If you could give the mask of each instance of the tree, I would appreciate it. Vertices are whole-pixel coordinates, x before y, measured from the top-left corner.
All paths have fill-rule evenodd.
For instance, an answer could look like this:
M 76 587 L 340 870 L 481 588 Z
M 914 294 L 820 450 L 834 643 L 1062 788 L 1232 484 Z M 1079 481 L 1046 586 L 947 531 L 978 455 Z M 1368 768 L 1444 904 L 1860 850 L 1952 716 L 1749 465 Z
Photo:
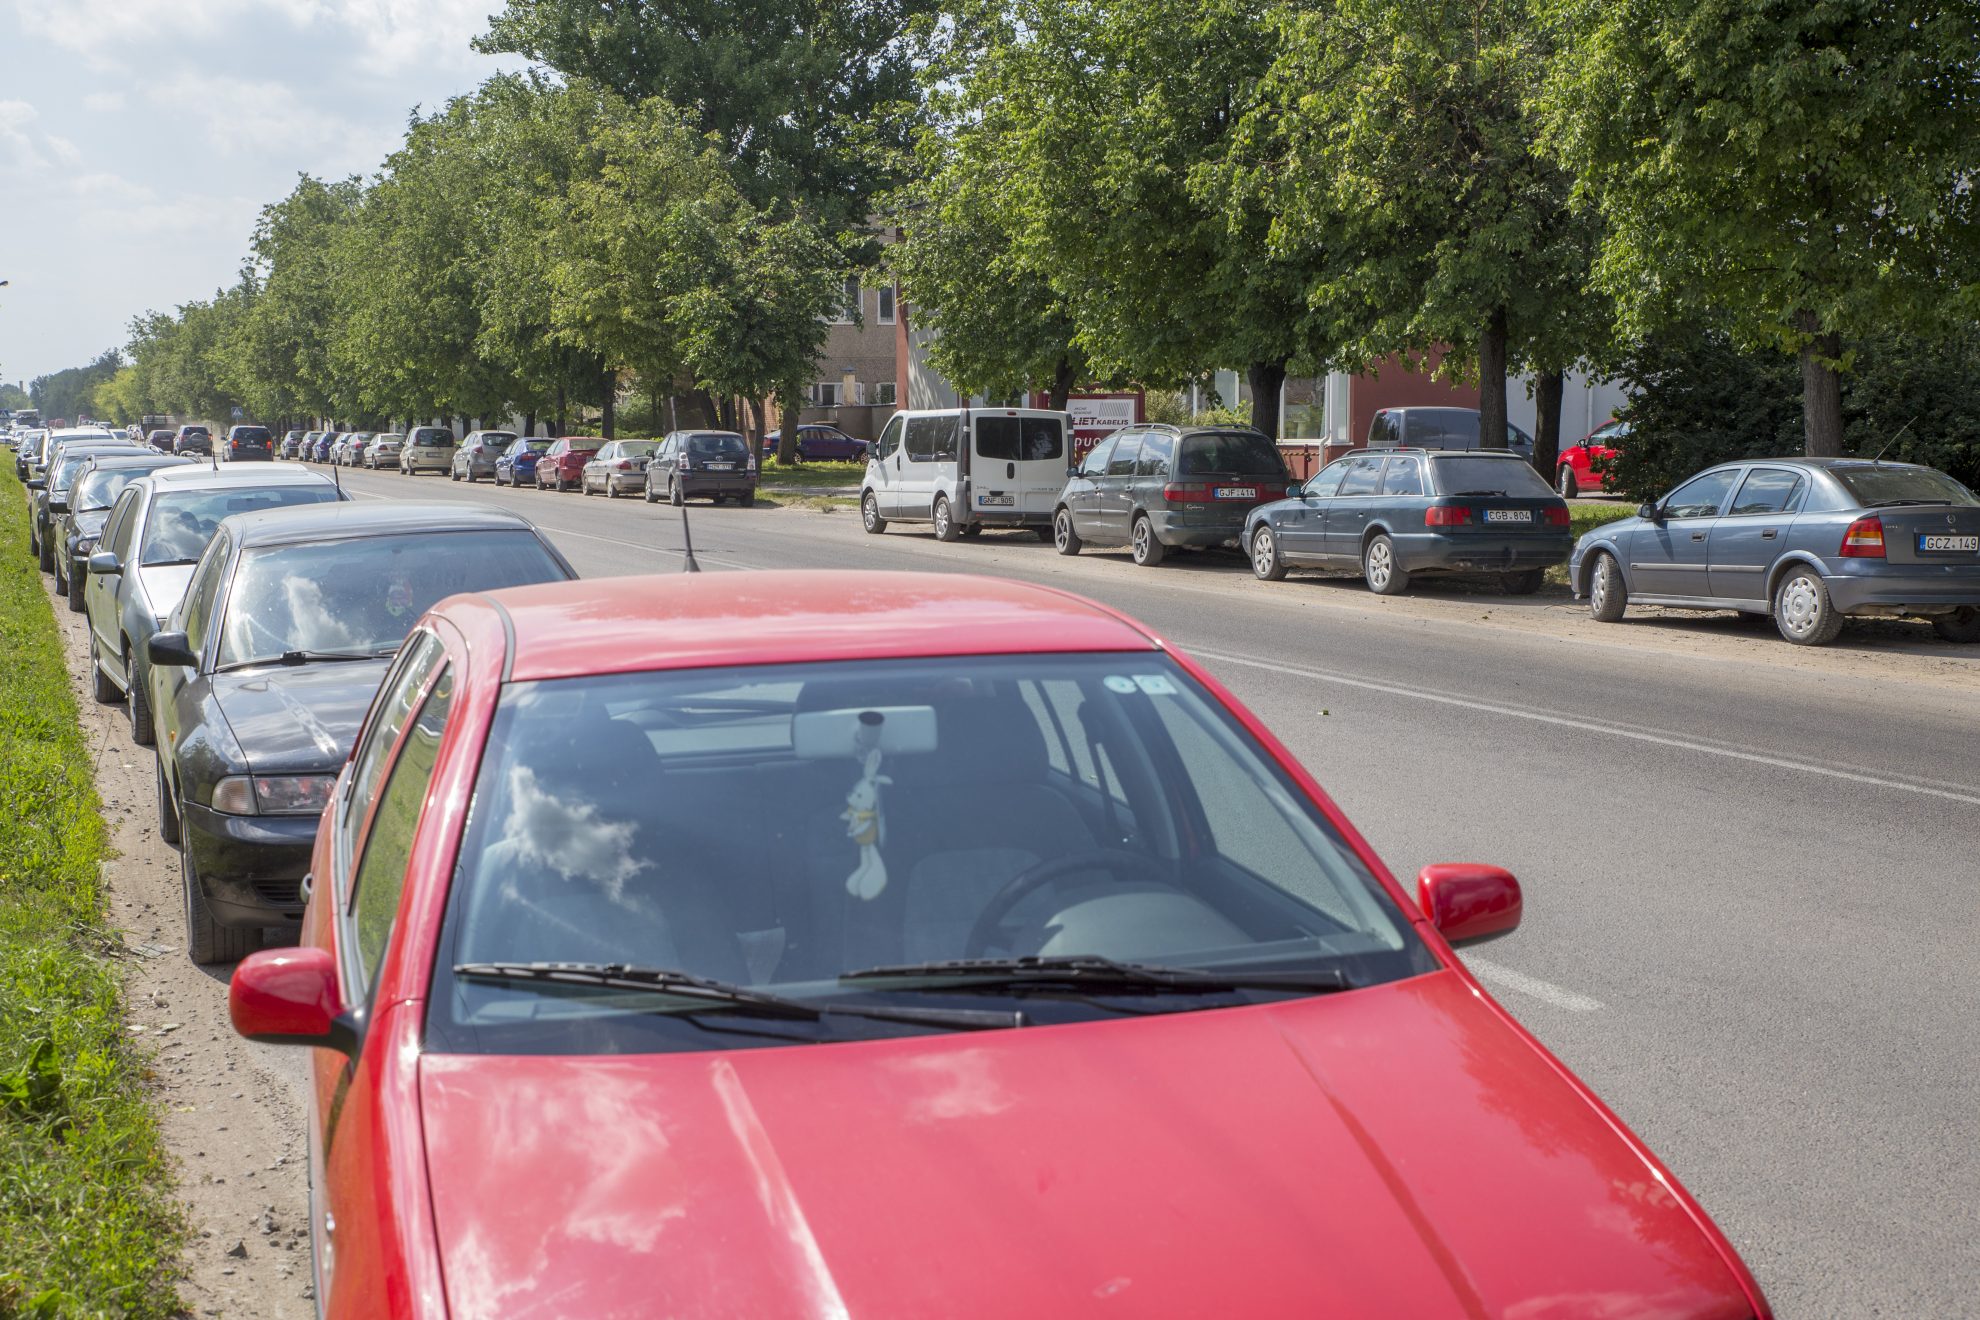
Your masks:
M 246 322 L 243 354 L 257 364 L 251 369 L 263 378 L 280 383 L 289 406 L 310 415 L 329 416 L 354 407 L 354 389 L 336 373 L 330 347 L 345 315 L 337 290 L 336 236 L 352 224 L 363 195 L 357 179 L 327 182 L 305 175 L 284 199 L 263 208 L 250 246 L 260 293 Z
M 1282 209 L 1273 243 L 1328 253 L 1308 300 L 1346 334 L 1349 356 L 1363 359 L 1450 344 L 1445 366 L 1477 372 L 1481 394 L 1481 435 L 1489 446 L 1505 444 L 1507 370 L 1524 364 L 1556 372 L 1573 360 L 1558 331 L 1564 317 L 1586 321 L 1580 302 L 1594 252 L 1594 225 L 1569 211 L 1570 178 L 1558 164 L 1537 152 L 1533 101 L 1551 54 L 1548 35 L 1523 0 L 1342 0 L 1323 9 L 1287 11 L 1281 19 L 1282 50 L 1271 73 L 1259 137 L 1274 144 L 1269 173 Z
M 92 412 L 94 393 L 98 387 L 110 381 L 122 365 L 121 353 L 113 349 L 105 351 L 87 365 L 65 369 L 36 378 L 28 384 L 33 406 L 39 410 L 45 420 L 62 418 L 73 422 L 78 416 Z
M 1843 452 L 1842 372 L 1852 364 L 1847 339 L 1896 329 L 1924 332 L 1972 314 L 1980 284 L 1980 191 L 1973 186 L 1980 86 L 1980 20 L 1972 6 L 1925 0 L 1837 0 L 1757 5 L 1745 0 L 1553 0 L 1553 12 L 1569 45 L 1553 66 L 1545 100 L 1550 149 L 1579 176 L 1578 194 L 1609 222 L 1596 273 L 1621 304 L 1626 328 L 1638 334 L 1684 318 L 1723 320 L 1741 345 L 1783 348 L 1800 359 L 1805 452 L 1821 457 Z

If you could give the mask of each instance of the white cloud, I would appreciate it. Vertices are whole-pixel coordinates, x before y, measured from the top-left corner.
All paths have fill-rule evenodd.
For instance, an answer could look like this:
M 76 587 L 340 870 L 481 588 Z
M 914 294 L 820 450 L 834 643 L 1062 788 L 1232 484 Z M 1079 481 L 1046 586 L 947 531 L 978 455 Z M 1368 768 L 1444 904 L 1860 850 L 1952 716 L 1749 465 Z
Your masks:
M 84 96 L 83 101 L 85 108 L 98 112 L 113 112 L 122 110 L 126 104 L 124 94 L 117 92 L 97 92 Z
M 46 159 L 36 140 L 41 136 L 33 127 L 39 116 L 32 105 L 18 100 L 0 100 L 0 167 L 12 172 L 27 172 L 45 165 Z
M 363 137 L 362 148 L 368 152 L 374 145 L 374 134 L 359 134 L 349 121 L 275 83 L 205 79 L 193 74 L 177 74 L 165 84 L 166 101 L 189 114 L 213 148 L 226 155 L 271 156 L 315 164 L 327 151 L 341 157 L 336 148 L 350 146 L 354 137 Z

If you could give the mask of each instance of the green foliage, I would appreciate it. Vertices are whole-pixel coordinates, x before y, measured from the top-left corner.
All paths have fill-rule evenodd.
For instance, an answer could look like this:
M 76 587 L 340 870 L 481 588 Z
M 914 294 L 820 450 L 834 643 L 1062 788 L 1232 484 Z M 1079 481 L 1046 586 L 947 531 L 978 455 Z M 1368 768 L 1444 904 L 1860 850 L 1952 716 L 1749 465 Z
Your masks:
M 45 422 L 60 418 L 73 422 L 81 415 L 93 413 L 95 391 L 114 377 L 122 363 L 121 355 L 114 349 L 102 354 L 88 365 L 63 370 L 36 378 L 29 385 L 33 406 L 40 410 Z
M 185 1227 L 167 1190 L 170 1171 L 139 1082 L 143 1065 L 125 1041 L 114 967 L 99 950 L 106 944 L 99 875 L 106 844 L 86 744 L 74 707 L 54 616 L 30 561 L 15 553 L 0 564 L 0 641 L 10 660 L 0 671 L 0 1315 L 163 1317 L 181 1314 L 172 1282 Z M 0 544 L 16 548 L 25 534 L 25 505 L 10 474 L 0 479 Z
M 0 382 L 0 409 L 17 410 L 32 407 L 32 399 L 24 389 L 12 383 Z

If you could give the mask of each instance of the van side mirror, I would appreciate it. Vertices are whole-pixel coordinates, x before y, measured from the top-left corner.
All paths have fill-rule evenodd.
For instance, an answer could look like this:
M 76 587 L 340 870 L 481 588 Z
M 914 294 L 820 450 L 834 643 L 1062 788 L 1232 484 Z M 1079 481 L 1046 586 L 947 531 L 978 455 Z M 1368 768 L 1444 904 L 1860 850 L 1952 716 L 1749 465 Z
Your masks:
M 191 650 L 186 633 L 180 632 L 156 632 L 147 640 L 147 657 L 155 665 L 186 667 L 197 667 L 200 658 Z
M 123 570 L 119 557 L 114 552 L 100 551 L 91 555 L 87 562 L 87 572 L 93 575 L 118 576 Z

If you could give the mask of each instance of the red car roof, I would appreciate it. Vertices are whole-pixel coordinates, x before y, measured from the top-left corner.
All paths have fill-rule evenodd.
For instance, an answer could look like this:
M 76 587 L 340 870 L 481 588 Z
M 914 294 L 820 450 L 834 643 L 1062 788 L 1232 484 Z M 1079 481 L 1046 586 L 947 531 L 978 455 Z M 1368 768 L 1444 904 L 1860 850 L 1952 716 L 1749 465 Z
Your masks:
M 450 602 L 438 612 L 453 616 L 471 637 L 488 631 L 470 616 L 498 605 L 507 614 L 512 642 L 511 678 L 521 680 L 657 669 L 926 656 L 1160 649 L 1160 640 L 1100 605 L 1056 590 L 992 578 L 943 574 L 822 571 L 751 571 L 585 580 L 510 589 Z

